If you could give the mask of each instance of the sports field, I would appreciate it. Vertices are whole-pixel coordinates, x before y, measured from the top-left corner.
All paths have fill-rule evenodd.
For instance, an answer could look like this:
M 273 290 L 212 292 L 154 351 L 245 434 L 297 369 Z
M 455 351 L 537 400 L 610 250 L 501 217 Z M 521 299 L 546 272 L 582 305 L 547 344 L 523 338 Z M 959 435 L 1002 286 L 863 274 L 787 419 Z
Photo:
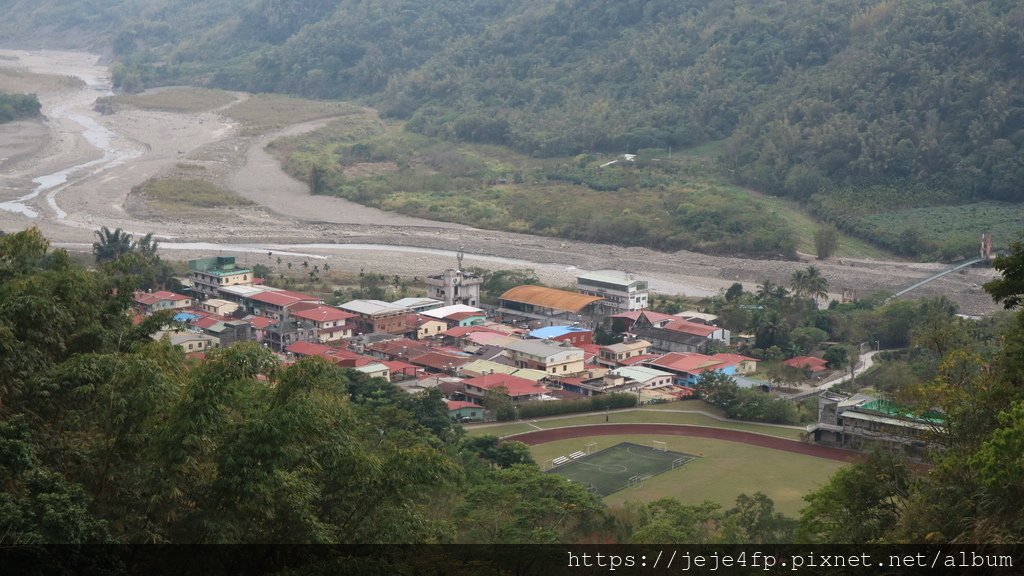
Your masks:
M 591 491 L 603 497 L 628 487 L 641 486 L 642 482 L 654 476 L 681 466 L 698 457 L 688 454 L 666 450 L 663 441 L 645 445 L 623 442 L 588 455 L 581 456 L 551 468 L 548 472 L 561 475 L 572 481 L 581 483 Z
M 611 507 L 622 506 L 626 501 L 649 502 L 668 496 L 687 504 L 698 504 L 709 499 L 727 508 L 734 505 L 737 495 L 763 492 L 775 501 L 776 510 L 795 518 L 807 504 L 803 499 L 806 494 L 821 487 L 843 466 L 844 462 L 746 444 L 709 438 L 639 434 L 623 434 L 612 436 L 595 436 L 564 439 L 531 446 L 531 452 L 538 464 L 577 451 L 585 451 L 588 443 L 596 443 L 594 451 L 625 441 L 648 447 L 656 440 L 665 441 L 669 450 L 700 456 L 681 467 L 653 476 L 635 488 L 623 489 L 602 498 Z

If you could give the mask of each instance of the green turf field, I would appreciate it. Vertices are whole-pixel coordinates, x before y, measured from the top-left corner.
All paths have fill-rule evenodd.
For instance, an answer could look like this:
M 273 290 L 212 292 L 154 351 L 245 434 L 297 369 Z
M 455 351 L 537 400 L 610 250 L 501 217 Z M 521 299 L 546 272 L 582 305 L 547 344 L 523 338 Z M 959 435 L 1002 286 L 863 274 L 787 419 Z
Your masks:
M 643 481 L 662 473 L 679 467 L 698 457 L 679 452 L 658 449 L 650 445 L 642 445 L 629 442 L 624 442 L 551 468 L 548 472 L 561 475 L 572 481 L 581 483 L 600 496 L 603 497 L 625 488 L 642 485 Z
M 668 450 L 700 456 L 681 468 L 663 473 L 644 481 L 640 487 L 621 490 L 603 498 L 604 502 L 611 507 L 618 507 L 629 501 L 648 502 L 667 497 L 675 498 L 686 504 L 698 504 L 709 499 L 727 508 L 734 506 L 737 495 L 763 492 L 773 499 L 777 510 L 795 518 L 807 504 L 803 499 L 806 494 L 823 486 L 838 470 L 847 465 L 842 462 L 721 440 L 693 437 L 654 435 L 626 435 L 567 439 L 533 446 L 529 448 L 536 461 L 542 464 L 553 458 L 586 449 L 586 444 L 595 443 L 594 451 L 626 441 L 649 447 L 653 440 L 666 441 Z

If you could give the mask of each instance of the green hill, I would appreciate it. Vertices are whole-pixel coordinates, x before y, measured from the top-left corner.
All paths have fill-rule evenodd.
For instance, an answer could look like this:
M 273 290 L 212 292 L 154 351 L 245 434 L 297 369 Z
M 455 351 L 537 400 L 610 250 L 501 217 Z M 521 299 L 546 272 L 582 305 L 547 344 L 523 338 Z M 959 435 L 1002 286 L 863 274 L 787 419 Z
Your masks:
M 554 1 L 441 0 L 428 3 L 382 0 L 259 0 L 254 2 L 193 0 L 185 11 L 171 0 L 28 2 L 0 1 L 9 17 L 0 30 L 16 41 L 32 29 L 72 40 L 92 33 L 92 43 L 107 46 L 116 59 L 115 82 L 125 90 L 179 83 L 369 102 L 389 116 L 407 120 L 406 129 L 446 139 L 506 145 L 533 157 L 556 158 L 587 152 L 631 153 L 644 148 L 679 149 L 726 139 L 717 161 L 729 179 L 762 191 L 813 203 L 822 217 L 863 236 L 870 237 L 869 227 L 835 219 L 833 193 L 870 189 L 899 197 L 911 186 L 927 206 L 951 206 L 983 201 L 1022 202 L 1024 193 L 1024 7 L 1012 0 L 648 0 Z

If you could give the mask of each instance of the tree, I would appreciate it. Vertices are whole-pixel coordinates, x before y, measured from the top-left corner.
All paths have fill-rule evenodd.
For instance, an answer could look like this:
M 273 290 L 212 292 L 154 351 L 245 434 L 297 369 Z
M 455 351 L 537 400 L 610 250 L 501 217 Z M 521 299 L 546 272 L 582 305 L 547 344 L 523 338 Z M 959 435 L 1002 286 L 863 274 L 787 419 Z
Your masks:
M 456 543 L 493 544 L 551 544 L 569 542 L 573 535 L 583 533 L 598 525 L 603 516 L 602 505 L 596 496 L 587 492 L 581 484 L 569 482 L 560 476 L 541 472 L 536 466 L 517 465 L 494 470 L 490 476 L 476 481 L 466 488 L 464 499 L 455 507 L 454 516 L 459 521 Z
M 844 369 L 851 363 L 851 350 L 847 347 L 843 345 L 835 345 L 828 348 L 823 355 L 823 359 L 827 362 L 829 368 L 840 370 Z M 854 354 L 853 358 L 857 358 Z
M 833 255 L 837 251 L 839 237 L 837 229 L 832 224 L 827 224 L 815 230 L 814 239 L 817 259 L 821 260 L 826 259 Z
M 993 262 L 993 267 L 1001 272 L 1002 277 L 984 284 L 984 288 L 996 302 L 1000 302 L 1007 310 L 1019 308 L 1024 304 L 1024 240 L 1012 243 L 1007 253 L 996 258 Z
M 137 242 L 132 240 L 132 235 L 124 232 L 119 228 L 112 231 L 105 226 L 95 233 L 99 240 L 93 243 L 93 249 L 97 264 L 112 261 L 125 254 L 136 253 L 145 258 L 152 258 L 156 257 L 158 242 L 153 239 L 153 233 L 148 233 Z
M 821 274 L 819 269 L 811 265 L 805 269 L 794 271 L 791 278 L 791 288 L 795 297 L 800 298 L 809 297 L 815 300 L 827 298 L 827 289 L 828 285 L 827 281 Z
M 822 544 L 866 544 L 881 541 L 898 522 L 904 509 L 910 487 L 910 472 L 897 456 L 876 452 L 870 455 L 868 460 L 842 469 L 823 487 L 805 497 L 809 505 L 801 513 L 800 524 L 796 533 L 798 542 Z
M 729 287 L 725 293 L 724 297 L 726 302 L 733 303 L 737 302 L 744 292 L 743 284 L 736 282 Z

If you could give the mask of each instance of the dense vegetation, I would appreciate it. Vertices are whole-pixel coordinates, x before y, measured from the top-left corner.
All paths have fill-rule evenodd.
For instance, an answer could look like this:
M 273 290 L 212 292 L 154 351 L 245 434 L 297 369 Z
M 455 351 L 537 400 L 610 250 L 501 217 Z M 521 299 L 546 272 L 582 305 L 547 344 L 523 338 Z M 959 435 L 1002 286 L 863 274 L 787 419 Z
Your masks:
M 609 159 L 592 153 L 559 160 L 536 159 L 493 146 L 468 146 L 421 135 L 386 130 L 373 123 L 346 119 L 309 134 L 277 141 L 272 146 L 292 176 L 308 181 L 312 193 L 334 195 L 388 210 L 436 220 L 452 221 L 474 226 L 614 244 L 646 246 L 666 250 L 688 249 L 711 253 L 742 253 L 764 257 L 795 257 L 796 239 L 785 218 L 767 207 L 761 199 L 747 191 L 723 183 L 696 160 L 678 155 L 671 159 L 665 150 L 642 150 L 633 161 L 620 160 L 608 165 Z
M 13 94 L 0 92 L 0 123 L 9 122 L 15 120 L 37 116 L 41 113 L 41 105 L 36 95 L 32 94 Z

